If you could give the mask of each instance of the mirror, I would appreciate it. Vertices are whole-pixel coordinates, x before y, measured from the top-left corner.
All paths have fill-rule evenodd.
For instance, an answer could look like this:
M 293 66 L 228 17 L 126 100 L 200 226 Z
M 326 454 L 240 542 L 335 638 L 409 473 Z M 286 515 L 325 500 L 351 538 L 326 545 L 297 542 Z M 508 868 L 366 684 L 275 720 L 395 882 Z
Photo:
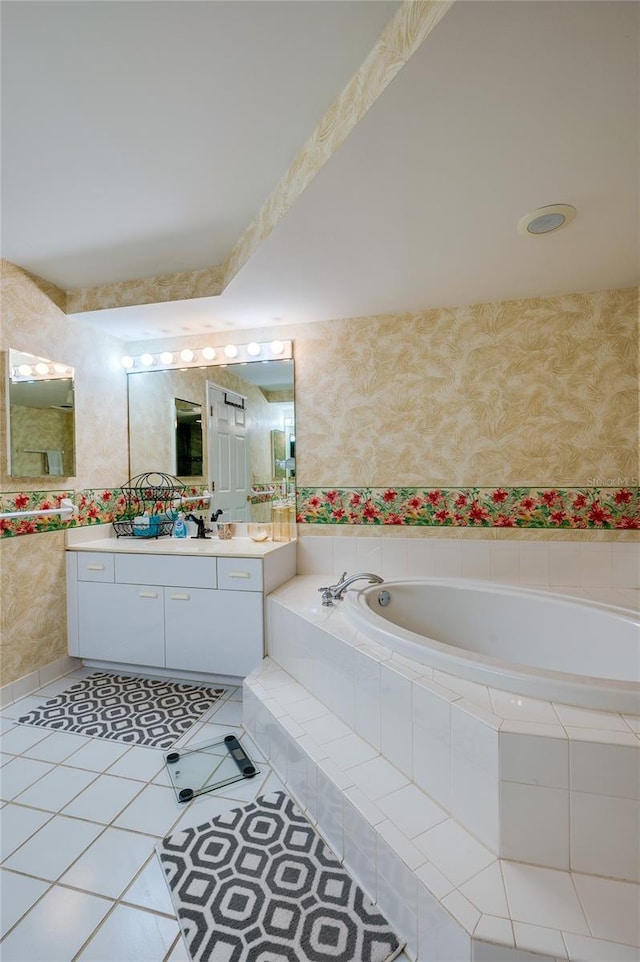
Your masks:
M 8 440 L 9 474 L 14 477 L 39 477 L 48 476 L 73 477 L 75 473 L 74 380 L 74 369 L 70 365 L 11 349 L 8 352 Z
M 183 369 L 138 371 L 128 374 L 130 477 L 152 470 L 175 475 L 186 484 L 215 490 L 212 508 L 223 510 L 225 520 L 269 520 L 272 495 L 286 492 L 293 487 L 295 474 L 295 437 L 294 372 L 292 360 L 269 360 Z

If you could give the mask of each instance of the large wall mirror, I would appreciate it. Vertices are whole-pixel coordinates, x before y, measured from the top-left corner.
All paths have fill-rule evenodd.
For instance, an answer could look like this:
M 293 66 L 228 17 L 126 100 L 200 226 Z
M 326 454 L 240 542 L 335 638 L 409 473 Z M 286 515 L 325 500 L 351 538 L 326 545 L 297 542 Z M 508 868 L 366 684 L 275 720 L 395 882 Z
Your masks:
M 223 510 L 223 517 L 230 520 L 268 520 L 272 495 L 284 494 L 293 488 L 295 475 L 295 436 L 294 369 L 292 360 L 271 360 L 171 370 L 145 370 L 128 374 L 129 433 L 129 465 L 131 478 L 152 470 L 175 475 L 186 484 L 215 490 L 211 508 Z
M 61 362 L 11 349 L 8 352 L 7 382 L 8 386 L 8 472 L 11 476 L 25 478 L 49 476 L 74 477 L 75 473 L 74 380 L 74 368 Z

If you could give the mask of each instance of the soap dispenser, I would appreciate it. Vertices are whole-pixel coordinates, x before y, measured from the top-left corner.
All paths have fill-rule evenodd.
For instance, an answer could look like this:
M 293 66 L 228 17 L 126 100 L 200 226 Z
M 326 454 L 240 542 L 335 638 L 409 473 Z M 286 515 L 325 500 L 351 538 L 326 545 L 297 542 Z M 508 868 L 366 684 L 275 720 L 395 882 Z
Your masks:
M 177 518 L 174 524 L 173 533 L 173 537 L 177 539 L 183 539 L 187 538 L 187 527 L 185 522 L 183 513 L 179 513 Z

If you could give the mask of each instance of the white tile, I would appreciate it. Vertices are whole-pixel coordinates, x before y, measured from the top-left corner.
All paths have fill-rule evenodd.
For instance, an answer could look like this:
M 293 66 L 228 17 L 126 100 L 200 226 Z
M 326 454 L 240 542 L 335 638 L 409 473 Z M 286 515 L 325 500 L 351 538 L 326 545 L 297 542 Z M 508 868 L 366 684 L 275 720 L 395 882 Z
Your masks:
M 611 544 L 612 556 L 612 586 L 622 588 L 638 588 L 640 584 L 640 553 L 637 544 Z
M 371 800 L 362 790 L 354 786 L 345 790 L 345 819 L 346 815 L 347 805 L 350 804 L 356 811 L 370 826 L 374 826 L 385 819 L 385 815 Z M 345 821 L 345 831 L 347 826 Z
M 453 820 L 448 819 L 414 839 L 414 843 L 456 887 L 471 878 L 495 860 L 495 855 L 482 845 Z
M 552 956 L 558 959 L 566 958 L 566 951 L 562 936 L 559 931 L 552 929 L 520 922 L 513 922 L 513 928 L 517 947 L 526 950 Z
M 621 942 L 627 944 L 640 945 L 640 914 L 638 900 L 638 886 L 629 883 L 578 874 L 574 874 L 574 883 L 593 934 L 594 938 Z
M 19 755 L 27 751 L 37 743 L 43 741 L 50 733 L 47 729 L 25 725 L 16 725 L 2 737 L 2 748 L 4 752 L 15 755 Z
M 430 893 L 440 900 L 446 895 L 453 890 L 454 886 L 431 862 L 427 862 L 416 870 L 416 876 L 420 882 L 427 888 Z
M 484 941 L 478 940 L 474 937 L 472 944 L 472 962 L 542 962 L 541 958 L 538 954 L 534 954 L 521 949 L 517 949 L 510 946 L 489 943 Z
M 180 936 L 177 940 L 172 952 L 167 958 L 165 962 L 193 962 L 182 937 Z
M 7 932 L 33 905 L 49 887 L 49 883 L 5 870 L 0 870 L 0 890 L 1 918 L 0 937 L 4 936 Z
M 420 962 L 467 962 L 470 958 L 470 937 L 441 904 L 425 887 L 418 883 L 418 946 Z
M 121 901 L 145 908 L 155 912 L 175 916 L 175 911 L 171 899 L 169 889 L 157 855 L 154 853 L 137 877 L 121 897 Z
M 419 866 L 424 864 L 426 860 L 424 853 L 419 850 L 401 831 L 396 824 L 387 819 L 375 826 L 375 831 L 393 851 L 397 855 L 401 858 L 404 863 L 411 871 L 415 871 Z
M 612 564 L 611 545 L 607 543 L 581 543 L 580 548 L 580 583 L 582 587 L 597 586 L 607 586 L 611 584 L 612 572 Z
M 0 782 L 0 797 L 8 801 L 14 798 L 39 779 L 52 770 L 53 766 L 47 763 L 22 757 L 17 757 L 2 767 Z
M 382 568 L 380 572 L 381 576 L 387 579 L 398 579 L 405 578 L 409 575 L 408 560 L 408 539 L 391 538 L 382 538 Z
M 472 933 L 480 919 L 480 914 L 477 910 L 462 893 L 458 891 L 454 891 L 443 898 L 442 904 L 463 927 L 467 932 Z
M 537 736 L 539 736 L 547 739 L 554 738 L 566 741 L 568 740 L 567 732 L 559 723 L 554 725 L 533 722 L 523 721 L 519 719 L 504 719 L 500 727 L 500 732 Z
M 478 939 L 487 942 L 492 942 L 510 946 L 514 944 L 512 925 L 509 919 L 488 915 L 482 915 L 473 933 L 474 939 Z
M 561 869 L 569 869 L 569 792 L 565 790 L 501 781 L 500 792 L 500 857 Z
M 455 703 L 452 707 L 452 814 L 464 825 L 487 845 L 497 852 L 499 841 L 498 810 L 498 733 L 490 729 L 483 722 L 460 710 Z
M 640 881 L 640 809 L 637 801 L 609 796 L 572 792 L 570 803 L 570 851 L 571 867 L 573 871 L 605 875 L 612 877 Z
M 96 738 L 86 739 L 86 744 L 75 751 L 72 756 L 67 759 L 67 765 L 97 772 L 105 771 L 126 753 L 131 750 L 128 745 Z
M 164 765 L 164 758 L 162 752 L 153 749 L 136 747 L 132 747 L 109 767 L 108 774 L 144 781 L 148 781 L 154 778 Z
M 242 724 L 242 703 L 234 700 L 225 700 L 215 704 L 207 715 L 206 720 L 215 724 L 238 727 Z
M 430 799 L 414 785 L 410 784 L 394 792 L 379 799 L 377 804 L 380 809 L 402 832 L 409 839 L 414 838 L 448 817 L 447 813 Z
M 178 802 L 172 789 L 154 785 L 147 785 L 143 790 L 125 809 L 114 822 L 113 826 L 162 837 L 167 834 L 182 813 Z
M 491 544 L 491 579 L 494 581 L 509 584 L 518 584 L 520 581 L 520 551 L 518 546 L 504 542 L 496 542 Z
M 493 712 L 493 709 L 487 686 L 455 676 L 437 669 L 435 669 L 433 677 L 434 682 L 443 687 L 443 688 L 471 701 L 483 708 L 489 712 Z
M 87 743 L 88 739 L 77 734 L 64 732 L 54 732 L 23 753 L 28 757 L 55 763 L 62 762 Z
M 369 848 L 365 850 L 357 845 L 354 838 L 348 835 L 345 830 L 344 837 L 344 863 L 350 874 L 360 885 L 366 894 L 373 900 L 377 898 L 376 885 L 376 874 L 375 849 Z
M 81 770 L 68 768 L 59 765 L 15 798 L 18 803 L 55 812 L 61 809 L 92 782 L 96 776 L 95 773 Z
M 568 741 L 519 734 L 507 733 L 501 730 L 499 736 L 499 756 L 501 780 L 561 789 L 567 789 L 569 785 L 568 767 L 569 763 Z
M 589 934 L 589 930 L 569 874 L 561 871 L 504 861 L 502 865 L 506 893 L 512 919 L 546 927 L 571 931 L 581 934 Z
M 376 842 L 376 880 L 377 900 L 385 916 L 401 937 L 406 940 L 409 952 L 415 954 L 417 949 L 418 927 L 417 881 L 414 873 L 389 845 L 378 834 Z
M 599 744 L 618 745 L 628 746 L 632 748 L 638 748 L 638 738 L 630 731 L 613 731 L 580 727 L 565 726 L 565 730 L 570 742 L 575 742 L 579 741 Z
M 50 813 L 39 811 L 14 804 L 8 804 L 2 810 L 0 817 L 0 860 L 5 859 L 45 824 L 51 817 Z
M 66 869 L 94 840 L 102 830 L 101 826 L 80 820 L 68 818 L 64 816 L 55 816 L 8 858 L 4 864 L 7 868 L 37 877 L 55 881 Z
M 448 578 L 458 578 L 462 576 L 462 550 L 461 543 L 453 540 L 439 540 L 434 542 L 433 548 L 434 568 L 434 572 L 437 577 Z
M 349 770 L 355 784 L 359 788 L 374 801 L 395 790 L 408 784 L 408 779 L 381 756 L 361 764 Z
M 448 697 L 442 698 L 437 690 L 446 691 L 436 684 L 418 680 L 413 686 L 413 779 L 419 786 L 447 810 L 451 809 L 451 715 L 450 698 L 454 697 L 450 692 Z
M 288 715 L 300 724 L 321 717 L 328 714 L 326 707 L 319 701 L 313 697 L 309 696 L 293 703 L 288 706 Z
M 333 760 L 343 769 L 349 769 L 376 756 L 379 752 L 356 734 L 352 733 L 342 738 L 324 744 L 328 756 Z
M 119 778 L 106 774 L 100 776 L 65 807 L 64 814 L 99 822 L 103 824 L 109 824 L 142 789 L 141 783 L 130 779 Z
M 355 679 L 354 683 L 355 701 L 355 728 L 358 734 L 379 751 L 381 742 L 381 706 L 380 675 L 381 667 L 379 661 L 361 650 L 357 649 L 353 653 Z
M 640 735 L 640 716 L 627 715 L 623 715 L 624 720 L 633 732 Z
M 633 747 L 606 745 L 577 741 L 571 741 L 570 749 L 571 790 L 575 791 L 609 795 L 630 798 L 640 798 L 640 745 Z
M 2 944 L 3 958 L 11 962 L 48 962 L 73 959 L 83 944 L 111 908 L 112 903 L 107 900 L 59 886 L 53 886 L 6 938 Z
M 560 704 L 554 703 L 555 712 L 564 726 L 578 727 L 594 729 L 602 729 L 610 731 L 628 732 L 628 728 L 621 715 L 602 711 L 596 711 Z
M 29 695 L 18 700 L 9 705 L 3 707 L 2 712 L 3 716 L 17 720 L 21 717 L 26 716 L 31 710 L 42 707 L 43 699 Z
M 156 962 L 164 957 L 170 949 L 178 932 L 177 921 L 119 904 L 114 910 L 78 957 L 79 962 L 112 962 L 116 959 L 120 962 Z
M 40 687 L 40 680 L 38 671 L 34 671 L 13 682 L 13 695 L 14 699 L 20 699 L 27 695 L 37 692 Z
M 569 957 L 573 962 L 616 962 L 638 962 L 638 947 L 614 942 L 594 939 L 569 933 L 563 933 L 564 940 L 568 951 Z
M 460 886 L 460 891 L 484 914 L 491 916 L 509 917 L 509 915 L 500 862 L 496 860 L 476 875 Z
M 328 742 L 345 737 L 352 732 L 347 725 L 338 718 L 333 715 L 327 715 L 319 718 L 308 721 L 302 724 L 304 731 L 309 735 L 320 745 L 324 745 Z
M 146 836 L 111 828 L 107 828 L 68 870 L 59 881 L 63 884 L 115 899 L 118 898 L 153 852 L 154 841 Z
M 496 689 L 489 689 L 494 712 L 500 717 L 540 723 L 553 724 L 557 723 L 557 717 L 550 702 L 531 698 Z
M 535 586 L 548 586 L 550 582 L 550 562 L 548 545 L 543 543 L 527 542 L 520 542 L 520 584 Z
M 580 584 L 579 544 L 549 543 L 549 584 L 555 586 L 576 586 Z
M 462 542 L 461 549 L 462 577 L 476 579 L 487 580 L 491 580 L 491 563 L 490 542 L 478 541 L 471 542 Z

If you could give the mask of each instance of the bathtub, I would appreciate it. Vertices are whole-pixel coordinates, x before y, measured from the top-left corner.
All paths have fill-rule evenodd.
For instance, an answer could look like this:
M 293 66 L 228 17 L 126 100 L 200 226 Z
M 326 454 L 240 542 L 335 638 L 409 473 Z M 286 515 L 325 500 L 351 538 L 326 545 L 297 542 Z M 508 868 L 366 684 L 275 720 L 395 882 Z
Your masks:
M 640 714 L 640 616 L 632 611 L 530 589 L 514 588 L 476 581 L 424 579 L 395 581 L 347 592 L 342 606 L 346 619 L 368 638 L 408 658 L 468 680 L 523 695 L 592 709 Z M 388 592 L 390 600 L 385 607 L 379 603 L 380 591 Z

